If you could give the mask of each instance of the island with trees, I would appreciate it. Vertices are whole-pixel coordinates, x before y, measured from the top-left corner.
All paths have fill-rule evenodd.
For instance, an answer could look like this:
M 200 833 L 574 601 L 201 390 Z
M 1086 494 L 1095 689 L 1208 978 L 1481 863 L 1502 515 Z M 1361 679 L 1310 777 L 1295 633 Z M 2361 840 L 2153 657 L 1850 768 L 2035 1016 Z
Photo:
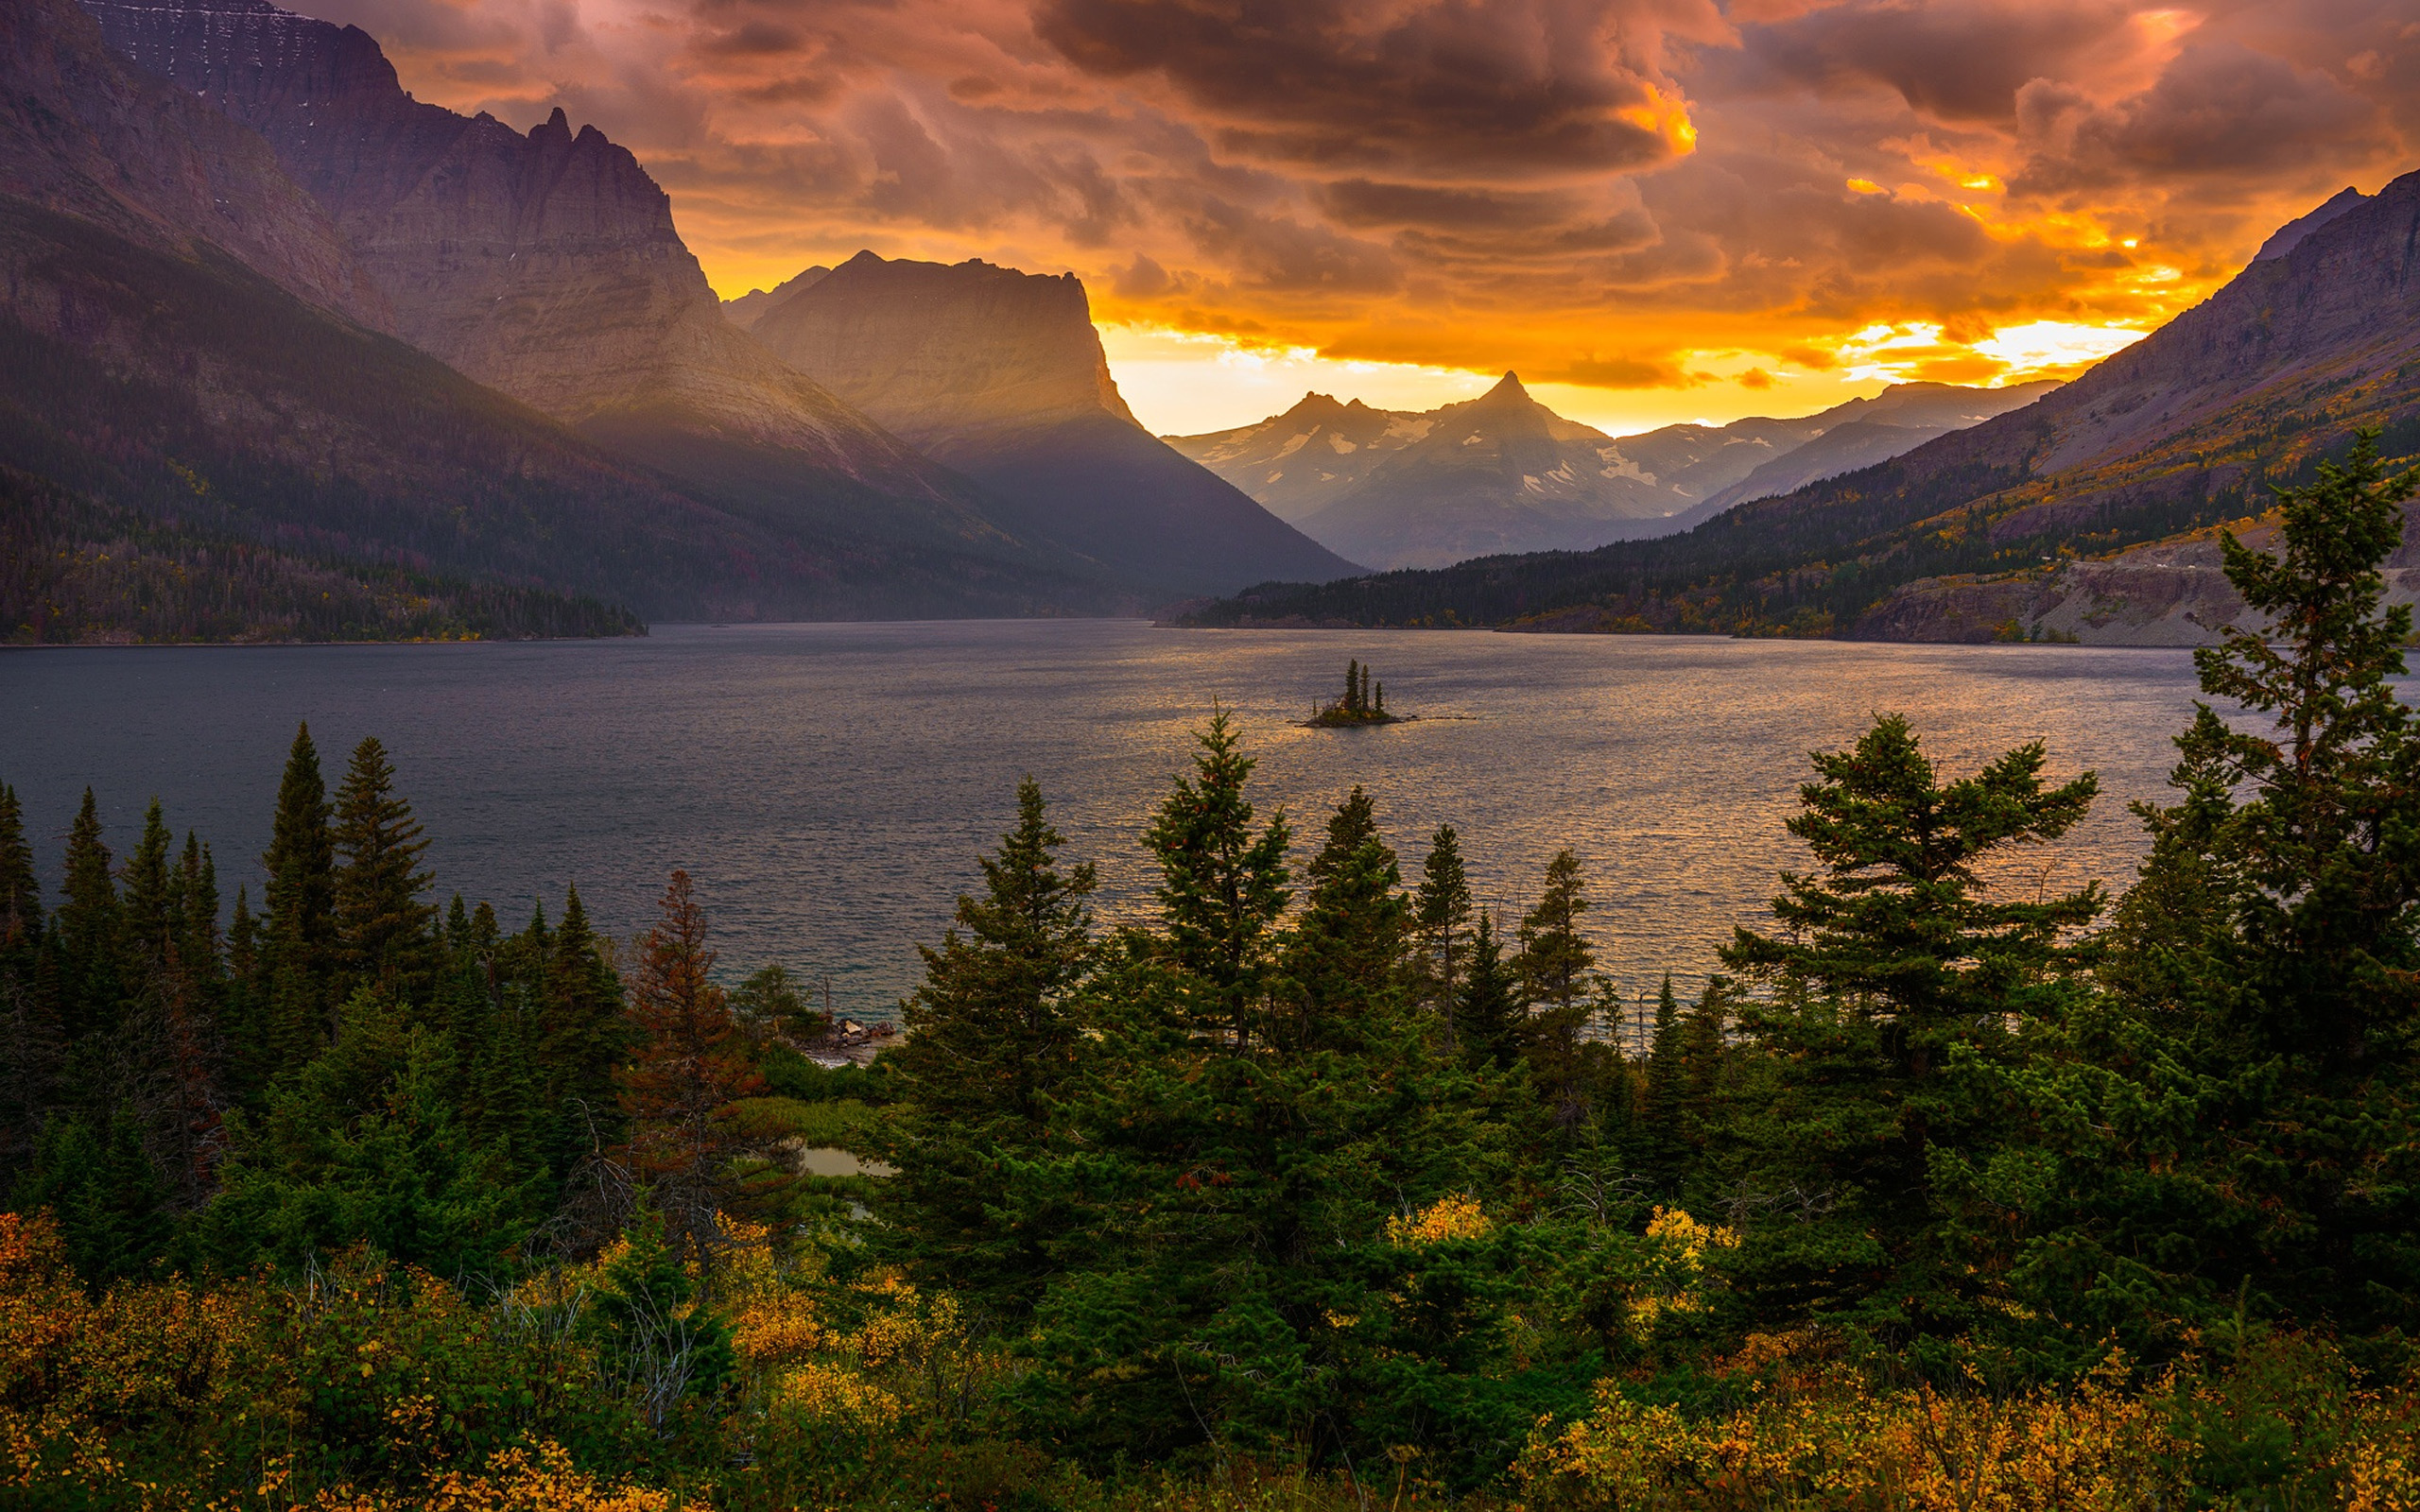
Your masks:
M 1386 708 L 1384 683 L 1373 683 L 1372 668 L 1355 659 L 1349 661 L 1342 696 L 1319 707 L 1310 719 L 1305 722 L 1305 728 L 1353 728 L 1408 722 L 1419 716 L 1391 713 Z

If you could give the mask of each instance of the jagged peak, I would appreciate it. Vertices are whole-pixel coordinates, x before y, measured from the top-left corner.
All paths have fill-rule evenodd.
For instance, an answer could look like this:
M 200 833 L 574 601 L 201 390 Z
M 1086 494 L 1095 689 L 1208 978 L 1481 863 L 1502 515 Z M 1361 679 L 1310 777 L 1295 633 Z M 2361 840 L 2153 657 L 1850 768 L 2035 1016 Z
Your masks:
M 1330 395 L 1314 391 L 1306 391 L 1304 398 L 1278 418 L 1292 420 L 1303 420 L 1343 413 L 1347 407 Z
M 1516 371 L 1507 370 L 1501 380 L 1480 398 L 1480 403 L 1534 402 L 1519 379 Z

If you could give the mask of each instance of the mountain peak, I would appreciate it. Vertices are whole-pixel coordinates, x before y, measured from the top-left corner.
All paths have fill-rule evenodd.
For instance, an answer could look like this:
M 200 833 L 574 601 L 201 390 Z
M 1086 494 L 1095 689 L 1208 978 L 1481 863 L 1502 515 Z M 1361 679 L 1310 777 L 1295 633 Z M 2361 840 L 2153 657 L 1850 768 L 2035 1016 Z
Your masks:
M 1507 370 L 1501 380 L 1482 397 L 1486 401 L 1512 401 L 1531 402 L 1531 397 L 1522 384 L 1515 371 Z
M 1279 418 L 1297 421 L 1324 418 L 1344 413 L 1347 406 L 1339 403 L 1332 395 L 1308 390 L 1301 400 Z

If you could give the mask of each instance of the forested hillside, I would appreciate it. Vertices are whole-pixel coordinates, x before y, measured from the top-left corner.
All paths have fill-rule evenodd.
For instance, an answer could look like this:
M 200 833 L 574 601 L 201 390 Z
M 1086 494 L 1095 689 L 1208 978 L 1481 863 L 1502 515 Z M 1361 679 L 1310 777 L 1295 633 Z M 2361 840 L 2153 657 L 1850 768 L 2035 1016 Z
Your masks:
M 2379 575 L 2420 472 L 2390 473 L 2366 438 L 2284 504 L 2276 553 L 2228 552 L 2236 587 L 2285 632 L 2202 653 L 2204 691 L 2256 716 L 2196 715 L 2132 885 L 2049 894 L 2009 860 L 2058 843 L 2100 798 L 2088 753 L 2017 747 L 1965 773 L 1941 769 L 1898 713 L 1814 763 L 1789 827 L 1808 860 L 1780 880 L 1773 934 L 1739 929 L 1702 990 L 1663 993 L 1634 1039 L 1591 937 L 1591 880 L 1564 851 L 1517 910 L 1478 907 L 1450 827 L 1402 856 L 1358 786 L 1305 828 L 1259 806 L 1242 735 L 1215 713 L 1139 838 L 1160 879 L 1148 915 L 1112 928 L 1033 782 L 905 1009 L 907 1040 L 869 1070 L 816 1062 L 824 1024 L 780 969 L 721 970 L 700 887 L 676 871 L 644 936 L 597 939 L 574 891 L 523 921 L 439 896 L 400 773 L 365 739 L 332 790 L 305 729 L 280 782 L 263 893 L 226 909 L 216 858 L 155 805 L 122 862 L 88 793 L 46 901 L 13 792 L 0 784 L 0 1139 L 11 1210 L 0 1221 L 0 1479 L 39 1506 L 1347 1509 L 1442 1506 L 1933 1509 L 2410 1507 L 2420 1491 L 2420 716 L 2394 696 L 2411 613 L 2382 607 Z M 809 1175 L 835 1147 L 883 1162 L 853 1176 Z
M 8 469 L 0 471 L 0 642 L 34 644 L 130 644 L 560 638 L 645 633 L 645 627 L 624 609 L 539 589 L 433 576 L 396 566 L 300 555 L 244 539 L 186 528 L 176 517 L 157 518 L 76 497 Z

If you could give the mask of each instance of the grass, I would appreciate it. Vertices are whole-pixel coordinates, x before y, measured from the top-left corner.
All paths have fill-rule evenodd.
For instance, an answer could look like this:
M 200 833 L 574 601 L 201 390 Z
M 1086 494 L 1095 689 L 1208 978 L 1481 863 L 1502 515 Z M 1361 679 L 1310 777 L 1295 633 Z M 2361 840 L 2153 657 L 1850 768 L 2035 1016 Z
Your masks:
M 741 1127 L 752 1137 L 766 1139 L 796 1138 L 809 1147 L 848 1148 L 855 1137 L 870 1127 L 875 1114 L 873 1107 L 854 1099 L 810 1102 L 781 1096 L 744 1099 L 732 1106 Z

